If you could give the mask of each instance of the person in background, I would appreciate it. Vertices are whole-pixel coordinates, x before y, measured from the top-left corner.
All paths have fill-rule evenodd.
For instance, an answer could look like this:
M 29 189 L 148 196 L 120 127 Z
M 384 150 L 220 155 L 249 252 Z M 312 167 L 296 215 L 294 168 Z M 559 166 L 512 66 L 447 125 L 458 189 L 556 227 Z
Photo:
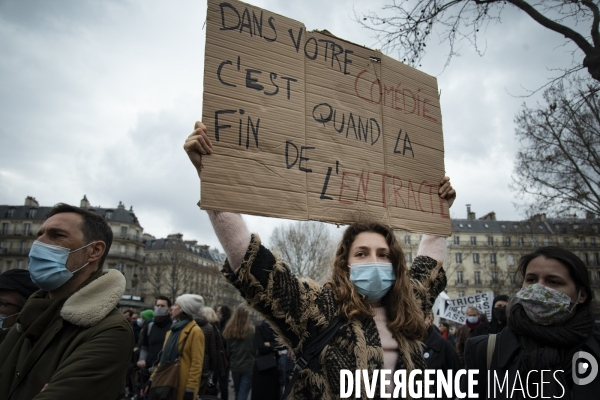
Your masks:
M 256 360 L 252 374 L 252 391 L 251 400 L 257 400 L 270 399 L 277 400 L 281 396 L 280 389 L 278 362 L 271 368 L 261 370 L 259 363 L 259 358 L 264 357 L 271 357 L 277 361 L 279 357 L 279 351 L 282 347 L 276 341 L 276 333 L 265 319 L 260 324 L 255 327 L 254 344 L 256 351 Z
M 506 326 L 507 320 L 507 309 L 509 297 L 506 295 L 499 295 L 494 298 L 492 308 L 492 318 L 491 322 L 483 322 L 476 328 L 474 336 L 494 334 L 500 333 Z
M 441 335 L 444 339 L 449 341 L 454 345 L 453 335 L 450 332 L 450 325 L 446 322 L 442 322 L 439 326 L 439 330 Z
M 126 280 L 122 273 L 113 269 L 103 270 L 102 266 L 112 244 L 112 230 L 104 218 L 88 210 L 65 204 L 59 204 L 50 209 L 29 252 L 29 271 L 32 281 L 41 289 L 32 295 L 17 318 L 19 329 L 11 329 L 0 347 L 0 400 L 84 399 L 89 400 L 116 399 L 120 397 L 127 366 L 133 346 L 133 334 L 130 327 L 116 307 L 125 290 Z
M 141 327 L 142 331 L 146 325 L 151 322 L 153 322 L 154 316 L 154 311 L 150 309 L 146 309 L 148 310 L 145 310 L 140 313 L 140 317 L 137 321 L 137 325 Z
M 454 377 L 456 372 L 462 368 L 462 365 L 454 347 L 448 340 L 444 339 L 433 323 L 433 314 L 429 313 L 425 320 L 428 335 L 425 344 L 424 356 L 427 369 L 432 369 L 445 371 L 452 370 Z M 448 397 L 444 394 L 437 399 L 449 400 L 454 397 Z M 435 384 L 430 392 L 436 393 Z
M 157 296 L 155 302 L 153 322 L 148 322 L 140 334 L 140 356 L 137 365 L 141 370 L 142 386 L 146 383 L 150 376 L 149 369 L 157 362 L 158 355 L 163 347 L 166 335 L 170 329 L 172 324 L 172 320 L 169 314 L 169 310 L 171 306 L 171 302 L 169 298 L 165 296 Z
M 495 336 L 495 345 L 488 369 L 488 344 L 490 335 L 475 337 L 467 341 L 465 351 L 466 369 L 478 370 L 480 376 L 487 376 L 488 372 L 509 382 L 505 390 L 499 389 L 497 385 L 488 392 L 486 379 L 479 379 L 477 384 L 469 389 L 484 400 L 489 392 L 489 398 L 501 399 L 522 398 L 599 399 L 600 380 L 595 376 L 600 358 L 600 332 L 594 330 L 594 318 L 591 311 L 592 293 L 589 273 L 585 263 L 573 253 L 565 249 L 553 246 L 546 246 L 522 257 L 518 262 L 517 275 L 524 279 L 522 287 L 510 302 L 508 314 L 507 327 Z M 585 373 L 584 363 L 592 367 L 590 373 Z M 515 391 L 510 389 L 516 385 L 522 388 Z
M 123 312 L 123 316 L 128 323 L 131 324 L 132 321 L 132 317 L 133 311 L 129 309 Z
M 467 309 L 466 324 L 458 328 L 456 335 L 457 339 L 456 348 L 461 364 L 464 365 L 464 349 L 466 341 L 470 338 L 474 336 L 475 331 L 481 322 L 480 312 L 476 307 L 470 306 Z
M 228 365 L 226 351 L 218 317 L 215 311 L 209 307 L 205 307 L 204 311 L 208 321 L 214 329 L 217 352 L 216 363 L 212 378 L 212 385 L 209 384 L 206 391 L 206 394 L 216 396 L 218 395 L 219 391 L 217 384 L 219 381 L 220 377 L 224 376 L 224 372 Z
M 223 304 L 217 307 L 217 315 L 219 319 L 220 323 L 220 328 L 222 341 L 225 349 L 225 354 L 227 358 L 224 369 L 223 374 L 219 376 L 217 385 L 219 389 L 221 398 L 223 400 L 228 400 L 229 387 L 228 389 L 230 378 L 230 367 L 229 369 L 230 362 L 228 358 L 228 350 L 227 341 L 223 335 L 223 332 L 232 314 L 231 308 L 227 305 Z
M 0 274 L 0 345 L 4 340 L 9 330 L 16 322 L 17 318 L 29 297 L 39 289 L 32 281 L 28 270 L 20 269 L 11 269 Z
M 159 366 L 175 362 L 179 357 L 180 361 L 178 389 L 175 400 L 196 400 L 202 371 L 202 364 L 204 356 L 204 334 L 194 320 L 203 314 L 204 302 L 201 296 L 193 294 L 183 294 L 177 298 L 171 309 L 171 316 L 174 322 L 165 339 L 165 343 L 159 361 Z M 140 393 L 145 397 L 152 386 L 152 375 L 146 386 Z
M 140 318 L 139 313 L 135 312 L 132 312 L 131 317 L 130 324 L 131 324 L 134 335 L 134 342 L 138 344 L 139 338 L 139 334 L 141 330 L 141 323 L 138 323 L 138 319 Z
M 209 321 L 204 312 L 205 307 L 201 316 L 195 319 L 196 322 L 202 330 L 204 334 L 205 340 L 204 358 L 203 360 L 202 373 L 199 390 L 199 395 L 205 395 L 209 380 L 212 380 L 212 376 L 217 367 L 217 358 L 218 356 L 216 336 L 218 333 Z
M 250 324 L 248 309 L 242 303 L 236 309 L 224 330 L 223 335 L 227 340 L 228 346 L 228 357 L 230 361 L 230 367 L 234 383 L 235 400 L 246 400 L 251 389 L 252 385 L 252 375 L 255 359 L 255 351 L 253 343 L 254 339 L 254 329 Z

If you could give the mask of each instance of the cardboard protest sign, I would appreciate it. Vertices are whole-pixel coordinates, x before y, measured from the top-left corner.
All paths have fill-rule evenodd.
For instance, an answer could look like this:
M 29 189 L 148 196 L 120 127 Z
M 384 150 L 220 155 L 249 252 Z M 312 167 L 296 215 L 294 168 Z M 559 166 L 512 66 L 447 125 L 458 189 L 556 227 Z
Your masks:
M 242 2 L 208 0 L 203 110 L 203 119 L 214 147 L 213 155 L 203 158 L 201 208 L 301 220 L 318 220 L 335 223 L 349 223 L 359 220 L 376 220 L 394 228 L 449 236 L 451 227 L 447 206 L 437 195 L 438 183 L 444 175 L 444 154 L 441 117 L 437 84 L 434 78 L 373 50 L 344 41 L 324 31 L 307 32 L 302 23 Z
M 462 324 L 466 324 L 466 315 L 467 307 L 470 306 L 476 307 L 481 313 L 485 313 L 489 321 L 491 321 L 492 315 L 492 304 L 494 296 L 492 291 L 484 292 L 484 293 L 445 300 L 445 308 L 441 316 L 446 319 L 454 321 Z

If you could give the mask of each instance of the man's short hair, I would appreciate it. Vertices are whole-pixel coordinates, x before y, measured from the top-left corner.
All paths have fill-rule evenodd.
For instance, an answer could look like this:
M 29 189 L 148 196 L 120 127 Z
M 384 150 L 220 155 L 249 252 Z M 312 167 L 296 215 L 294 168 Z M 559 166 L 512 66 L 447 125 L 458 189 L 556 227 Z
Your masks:
M 133 312 L 132 310 L 125 310 L 123 313 L 123 315 L 127 314 L 130 318 L 132 316 Z
M 80 227 L 84 237 L 86 244 L 96 240 L 103 241 L 106 245 L 104 253 L 100 259 L 99 264 L 99 269 L 102 269 L 105 260 L 112 244 L 113 236 L 112 229 L 103 217 L 87 210 L 74 206 L 63 203 L 57 204 L 48 211 L 47 218 L 49 218 L 60 213 L 70 212 L 78 214 L 82 216 L 83 221 Z
M 166 301 L 169 308 L 170 308 L 172 304 L 171 305 L 171 301 L 168 297 L 162 295 L 156 296 L 155 305 L 157 300 L 162 300 Z

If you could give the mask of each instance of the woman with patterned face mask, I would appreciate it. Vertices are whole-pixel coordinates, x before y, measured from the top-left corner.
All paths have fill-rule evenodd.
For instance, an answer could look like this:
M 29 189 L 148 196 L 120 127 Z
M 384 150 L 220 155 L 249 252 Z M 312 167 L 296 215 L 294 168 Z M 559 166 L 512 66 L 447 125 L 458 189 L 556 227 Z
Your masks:
M 600 390 L 600 378 L 594 379 L 588 384 L 581 384 L 579 380 L 598 373 L 598 362 L 600 358 L 600 335 L 594 331 L 594 322 L 590 308 L 592 297 L 588 271 L 583 261 L 570 251 L 557 247 L 550 246 L 540 248 L 520 259 L 517 273 L 523 278 L 523 286 L 509 302 L 507 313 L 507 326 L 496 338 L 490 369 L 503 378 L 508 375 L 508 387 L 501 392 L 498 386 L 489 388 L 497 399 L 541 397 L 541 393 L 550 398 L 581 399 L 596 398 Z M 480 369 L 481 376 L 486 377 L 488 336 L 474 338 L 468 341 L 465 352 L 465 361 L 468 369 Z M 523 391 L 512 391 L 513 383 L 521 378 Z M 477 392 L 485 396 L 487 382 L 480 381 Z M 582 358 L 580 351 L 586 352 L 587 356 Z
M 225 277 L 237 288 L 248 303 L 264 316 L 287 346 L 297 355 L 302 355 L 310 339 L 319 337 L 339 315 L 342 322 L 321 352 L 308 363 L 294 384 L 290 397 L 296 399 L 336 398 L 340 397 L 340 371 L 367 369 L 371 378 L 376 370 L 413 370 L 426 368 L 422 344 L 426 336 L 424 311 L 429 310 L 438 294 L 446 287 L 446 277 L 442 268 L 446 247 L 445 237 L 423 235 L 418 254 L 409 270 L 404 254 L 392 229 L 376 222 L 354 223 L 347 228 L 337 249 L 330 277 L 324 285 L 296 277 L 282 261 L 262 245 L 258 234 L 251 235 L 240 215 L 224 212 L 208 211 L 212 225 L 228 257 L 224 267 Z M 184 148 L 199 174 L 202 164 L 202 156 L 213 153 L 206 127 L 197 121 L 194 132 L 187 138 Z M 440 181 L 438 192 L 441 199 L 451 205 L 456 195 L 447 176 Z M 394 380 L 388 375 L 392 383 L 385 388 L 390 393 Z M 374 391 L 379 396 L 381 389 L 378 382 Z

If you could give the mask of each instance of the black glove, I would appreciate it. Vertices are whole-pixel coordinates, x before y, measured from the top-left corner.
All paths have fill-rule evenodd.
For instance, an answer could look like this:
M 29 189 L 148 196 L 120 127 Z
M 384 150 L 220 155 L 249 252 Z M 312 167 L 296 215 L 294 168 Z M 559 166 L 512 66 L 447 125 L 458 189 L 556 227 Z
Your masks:
M 194 400 L 194 394 L 193 392 L 185 391 L 184 393 L 183 400 Z

